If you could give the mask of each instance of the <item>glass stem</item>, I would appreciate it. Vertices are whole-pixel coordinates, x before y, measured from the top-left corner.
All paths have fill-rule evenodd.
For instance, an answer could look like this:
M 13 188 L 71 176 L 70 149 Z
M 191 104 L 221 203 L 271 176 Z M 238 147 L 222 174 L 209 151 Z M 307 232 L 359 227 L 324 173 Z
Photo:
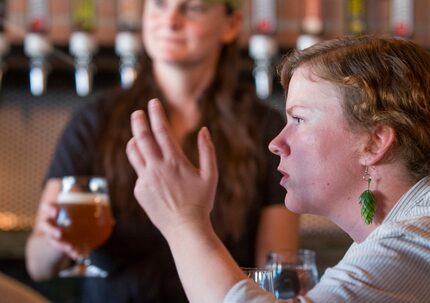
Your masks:
M 79 271 L 82 275 L 83 274 L 85 273 L 87 268 L 90 264 L 90 262 L 88 254 L 81 254 L 76 261 L 76 264 L 79 269 Z

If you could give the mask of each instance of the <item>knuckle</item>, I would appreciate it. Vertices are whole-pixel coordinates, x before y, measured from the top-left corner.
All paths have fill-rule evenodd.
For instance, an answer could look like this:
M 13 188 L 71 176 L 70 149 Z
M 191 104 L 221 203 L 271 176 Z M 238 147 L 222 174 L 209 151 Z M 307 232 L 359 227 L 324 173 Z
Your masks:
M 141 141 L 143 140 L 147 140 L 151 138 L 152 138 L 152 134 L 150 130 L 148 129 L 143 129 L 136 135 L 138 136 L 135 136 L 136 139 Z

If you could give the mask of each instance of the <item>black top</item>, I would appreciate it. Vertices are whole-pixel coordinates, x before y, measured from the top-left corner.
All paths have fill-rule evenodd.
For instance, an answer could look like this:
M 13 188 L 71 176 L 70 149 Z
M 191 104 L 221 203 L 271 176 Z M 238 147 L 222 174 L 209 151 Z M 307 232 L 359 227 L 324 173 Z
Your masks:
M 98 265 L 109 272 L 109 276 L 105 279 L 95 278 L 86 278 L 83 284 L 82 297 L 82 302 L 113 302 L 117 303 L 128 302 L 187 302 L 180 283 L 173 260 L 166 241 L 146 216 L 136 215 L 119 216 L 115 211 L 116 207 L 112 204 L 116 222 L 112 235 L 104 245 L 92 252 L 91 259 L 93 263 Z M 75 112 L 65 129 L 58 143 L 47 178 L 61 177 L 67 175 L 92 175 L 100 173 L 95 170 L 94 164 L 98 158 L 95 143 L 104 130 L 107 118 L 114 106 L 116 101 L 109 99 L 99 99 L 84 106 Z M 272 204 L 283 204 L 285 192 L 279 184 L 281 176 L 277 171 L 278 157 L 270 153 L 267 147 L 270 140 L 274 138 L 285 124 L 281 114 L 256 100 L 256 107 L 261 118 L 258 122 L 264 139 L 262 148 L 266 151 L 266 160 L 267 168 L 265 172 L 261 172 L 263 181 L 256 185 L 258 192 L 257 198 L 247 211 L 246 228 L 238 241 L 230 238 L 222 240 L 239 265 L 245 267 L 255 267 L 255 254 L 256 236 L 262 208 Z

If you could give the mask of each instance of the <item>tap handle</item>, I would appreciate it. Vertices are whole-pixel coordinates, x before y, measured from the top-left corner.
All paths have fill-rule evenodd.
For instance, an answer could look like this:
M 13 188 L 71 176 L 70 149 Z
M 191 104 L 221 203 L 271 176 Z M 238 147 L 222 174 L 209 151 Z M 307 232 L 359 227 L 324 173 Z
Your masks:
M 71 13 L 72 21 L 72 26 L 75 31 L 92 32 L 96 26 L 97 11 L 96 8 L 96 0 L 72 0 L 72 15 Z
M 125 89 L 130 88 L 134 82 L 137 77 L 138 72 L 138 68 L 136 64 L 132 64 L 122 63 L 120 65 L 120 74 L 121 86 Z
M 75 77 L 76 91 L 79 96 L 83 97 L 88 95 L 92 92 L 93 76 L 93 69 L 91 65 L 92 64 L 84 64 L 80 65 L 78 64 L 75 69 Z
M 47 68 L 46 64 L 43 59 L 37 58 L 31 60 L 30 67 L 29 78 L 30 76 L 30 90 L 33 96 L 40 96 L 44 93 L 46 89 L 47 77 Z
M 142 44 L 139 37 L 137 33 L 132 32 L 128 31 L 118 32 L 116 36 L 115 43 L 115 49 L 116 53 L 120 58 L 120 74 L 121 84 L 123 88 L 129 88 L 133 83 L 137 75 L 139 69 L 138 60 L 142 48 Z
M 98 47 L 91 33 L 85 32 L 73 32 L 70 38 L 70 52 L 75 58 L 75 79 L 76 91 L 79 96 L 86 96 L 90 94 L 92 90 L 92 88 L 94 69 L 93 64 L 91 63 L 93 55 L 97 52 Z
M 254 68 L 253 75 L 255 80 L 256 92 L 257 96 L 261 99 L 266 99 L 271 96 L 273 88 L 273 74 L 272 65 L 265 62 L 257 62 Z
M 52 50 L 52 46 L 45 35 L 40 33 L 30 32 L 25 36 L 24 43 L 24 49 L 25 53 L 30 59 L 30 72 L 29 70 L 30 89 L 31 93 L 35 96 L 39 96 L 43 94 L 46 89 L 48 69 L 47 64 L 47 59 L 46 59 Z

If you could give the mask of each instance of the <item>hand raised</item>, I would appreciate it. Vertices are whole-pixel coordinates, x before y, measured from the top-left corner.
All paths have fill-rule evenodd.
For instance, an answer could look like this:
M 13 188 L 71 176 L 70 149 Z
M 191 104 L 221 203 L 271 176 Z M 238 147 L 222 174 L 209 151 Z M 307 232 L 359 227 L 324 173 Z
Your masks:
M 133 137 L 127 144 L 127 156 L 138 176 L 134 191 L 136 198 L 151 220 L 164 235 L 170 228 L 175 228 L 180 224 L 192 224 L 207 220 L 213 205 L 218 175 L 215 152 L 208 130 L 203 127 L 198 133 L 199 168 L 194 167 L 186 157 L 173 137 L 169 124 L 159 101 L 155 99 L 150 101 L 148 106 L 149 124 L 143 111 L 137 111 L 132 114 L 131 119 Z

